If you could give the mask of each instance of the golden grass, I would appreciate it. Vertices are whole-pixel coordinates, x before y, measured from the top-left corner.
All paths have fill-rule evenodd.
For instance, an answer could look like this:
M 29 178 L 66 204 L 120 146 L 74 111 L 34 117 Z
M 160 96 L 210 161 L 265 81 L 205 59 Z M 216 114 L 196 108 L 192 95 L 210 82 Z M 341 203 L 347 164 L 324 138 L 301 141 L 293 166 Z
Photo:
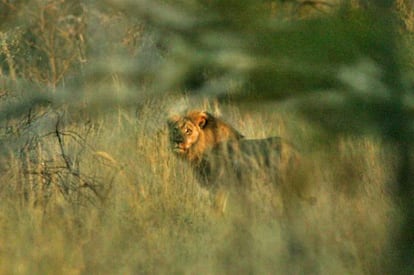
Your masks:
M 251 189 L 246 192 L 232 192 L 228 200 L 225 216 L 217 215 L 214 206 L 214 199 L 200 187 L 186 164 L 176 159 L 169 151 L 166 135 L 164 103 L 149 103 L 137 112 L 118 110 L 104 116 L 92 117 L 92 125 L 80 122 L 61 126 L 61 145 L 56 135 L 43 136 L 20 152 L 10 144 L 9 154 L 2 154 L 2 165 L 0 203 L 0 274 L 172 274 L 231 274 L 235 273 L 276 274 L 363 274 L 381 272 L 383 259 L 382 253 L 387 243 L 391 225 L 397 217 L 387 186 L 392 176 L 393 161 L 380 142 L 372 138 L 343 138 L 324 149 L 313 149 L 312 133 L 307 126 L 279 112 L 242 110 L 232 107 L 222 107 L 223 116 L 245 135 L 254 139 L 276 134 L 287 137 L 302 149 L 305 158 L 303 169 L 272 194 Z M 62 157 L 62 147 L 67 157 Z M 308 201 L 313 196 L 317 201 Z

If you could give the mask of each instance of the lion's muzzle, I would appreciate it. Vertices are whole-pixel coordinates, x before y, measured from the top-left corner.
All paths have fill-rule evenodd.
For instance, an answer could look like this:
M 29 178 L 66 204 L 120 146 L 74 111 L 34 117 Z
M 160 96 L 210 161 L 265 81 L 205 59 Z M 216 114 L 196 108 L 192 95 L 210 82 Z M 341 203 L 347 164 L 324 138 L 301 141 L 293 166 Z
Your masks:
M 186 149 L 184 145 L 180 144 L 175 144 L 173 148 L 173 151 L 176 153 L 181 153 L 179 154 L 185 153 L 187 149 Z

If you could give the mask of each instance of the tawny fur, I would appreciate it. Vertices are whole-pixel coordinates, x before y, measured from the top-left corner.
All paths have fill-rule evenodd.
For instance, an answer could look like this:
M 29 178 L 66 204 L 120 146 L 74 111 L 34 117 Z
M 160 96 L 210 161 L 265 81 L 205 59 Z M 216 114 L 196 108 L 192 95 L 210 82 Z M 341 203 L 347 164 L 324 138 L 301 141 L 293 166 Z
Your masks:
M 241 183 L 253 173 L 264 175 L 272 181 L 276 178 L 281 178 L 289 168 L 296 166 L 299 160 L 299 156 L 296 150 L 291 145 L 284 141 L 279 137 L 272 137 L 264 139 L 244 139 L 243 135 L 223 120 L 203 111 L 191 111 L 183 116 L 174 116 L 168 121 L 170 137 L 170 141 L 174 151 L 178 156 L 189 162 L 192 166 L 201 184 L 208 187 L 216 187 L 220 185 L 232 183 Z
M 210 151 L 218 145 L 229 141 L 242 139 L 243 135 L 241 134 L 226 122 L 220 119 L 215 117 L 209 113 L 204 111 L 191 111 L 183 116 L 174 116 L 169 119 L 168 123 L 170 135 L 170 141 L 177 154 L 182 157 L 193 163 L 196 163 L 200 161 L 206 153 Z M 189 129 L 191 133 L 187 134 Z

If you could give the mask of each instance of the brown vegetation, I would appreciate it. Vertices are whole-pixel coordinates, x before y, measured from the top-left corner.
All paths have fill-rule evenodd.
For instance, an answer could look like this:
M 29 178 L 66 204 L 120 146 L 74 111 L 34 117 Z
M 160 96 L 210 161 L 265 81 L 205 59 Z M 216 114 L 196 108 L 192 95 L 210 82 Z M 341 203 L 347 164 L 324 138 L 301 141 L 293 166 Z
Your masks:
M 412 199 L 413 157 L 413 5 L 411 0 L 214 1 L 130 0 L 122 1 L 2 0 L 0 7 L 0 274 L 194 274 L 413 274 L 413 222 L 414 204 Z M 216 118 L 221 126 L 204 136 L 208 114 L 195 113 L 188 118 L 189 128 L 198 133 L 177 146 L 178 158 L 172 154 L 165 125 L 166 110 L 181 100 L 213 102 L 218 106 L 186 105 L 223 114 L 230 124 Z M 218 217 L 213 206 L 226 203 L 226 193 L 217 192 L 216 198 L 199 185 L 204 182 L 230 191 L 225 218 Z M 280 136 L 301 148 L 300 169 L 286 169 L 298 165 L 297 151 Z M 181 143 L 184 130 L 178 127 L 176 142 Z M 207 139 L 199 149 L 193 150 L 200 139 Z M 196 174 L 192 162 L 203 168 Z

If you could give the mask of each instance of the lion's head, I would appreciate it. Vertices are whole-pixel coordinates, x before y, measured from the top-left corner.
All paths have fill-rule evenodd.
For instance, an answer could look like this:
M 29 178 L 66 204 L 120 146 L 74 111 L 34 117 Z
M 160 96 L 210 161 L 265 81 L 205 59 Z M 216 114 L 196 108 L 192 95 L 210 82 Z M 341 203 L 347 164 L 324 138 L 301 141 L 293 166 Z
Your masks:
M 237 140 L 243 138 L 241 134 L 227 123 L 220 119 L 215 117 L 209 113 L 204 111 L 191 111 L 183 116 L 177 115 L 170 118 L 168 122 L 169 134 L 170 143 L 174 152 L 178 155 L 191 161 L 199 161 L 205 153 L 220 143 L 232 140 Z

